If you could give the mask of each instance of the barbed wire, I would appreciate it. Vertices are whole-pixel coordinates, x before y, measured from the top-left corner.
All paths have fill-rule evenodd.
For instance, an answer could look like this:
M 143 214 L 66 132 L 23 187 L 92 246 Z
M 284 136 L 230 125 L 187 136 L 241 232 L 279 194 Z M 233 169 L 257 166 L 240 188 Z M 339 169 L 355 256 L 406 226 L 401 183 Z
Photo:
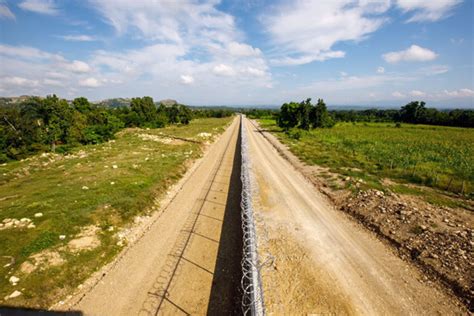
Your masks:
M 264 303 L 261 278 L 260 273 L 260 267 L 257 249 L 257 240 L 253 210 L 252 204 L 251 185 L 249 169 L 250 167 L 250 160 L 248 150 L 247 134 L 244 122 L 244 115 L 241 115 L 241 154 L 242 158 L 241 173 L 242 188 L 241 205 L 241 214 L 243 234 L 243 246 L 242 269 L 243 274 L 241 284 L 243 292 L 242 303 L 242 310 L 244 315 L 265 315 Z

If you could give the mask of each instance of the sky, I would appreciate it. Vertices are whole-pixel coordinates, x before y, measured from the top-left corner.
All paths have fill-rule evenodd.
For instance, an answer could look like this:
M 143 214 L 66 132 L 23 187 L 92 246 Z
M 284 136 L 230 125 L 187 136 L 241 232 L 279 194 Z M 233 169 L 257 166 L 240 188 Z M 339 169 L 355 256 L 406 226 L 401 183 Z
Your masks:
M 0 0 L 0 96 L 56 94 L 67 99 L 84 96 L 94 101 L 118 97 L 152 96 L 156 100 L 171 98 L 188 105 L 279 105 L 285 102 L 323 98 L 328 105 L 400 106 L 414 100 L 424 100 L 428 106 L 448 108 L 474 108 L 474 76 L 473 65 L 474 1 L 468 0 L 221 0 Z

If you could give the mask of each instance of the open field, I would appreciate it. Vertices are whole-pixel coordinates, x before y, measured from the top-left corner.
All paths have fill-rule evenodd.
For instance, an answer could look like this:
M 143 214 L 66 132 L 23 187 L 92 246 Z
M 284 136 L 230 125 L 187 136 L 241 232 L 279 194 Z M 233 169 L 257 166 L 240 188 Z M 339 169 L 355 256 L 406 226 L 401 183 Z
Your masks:
M 0 249 L 0 304 L 46 307 L 69 292 L 94 271 L 110 260 L 126 243 L 124 228 L 140 215 L 145 215 L 159 207 L 157 201 L 182 175 L 191 161 L 201 155 L 204 144 L 210 142 L 225 129 L 231 118 L 219 119 L 196 119 L 186 126 L 175 126 L 159 129 L 127 129 L 117 134 L 116 139 L 104 144 L 81 147 L 68 156 L 45 154 L 0 166 Z M 21 296 L 7 300 L 3 299 L 16 290 L 21 291 Z M 20 278 L 10 280 L 12 276 Z
M 262 127 L 276 133 L 280 140 L 289 146 L 290 150 L 308 164 L 328 167 L 331 171 L 342 175 L 360 178 L 365 181 L 364 186 L 382 189 L 382 179 L 389 178 L 396 180 L 402 183 L 393 186 L 394 191 L 402 191 L 406 193 L 425 195 L 431 202 L 453 206 L 461 206 L 466 205 L 461 200 L 455 201 L 440 193 L 454 194 L 462 194 L 466 197 L 472 197 L 474 186 L 474 129 L 402 124 L 399 129 L 392 123 L 339 123 L 332 129 L 317 129 L 309 131 L 293 130 L 288 133 L 283 133 L 273 120 L 261 120 Z M 412 183 L 439 189 L 439 194 L 422 194 L 419 189 L 405 185 Z

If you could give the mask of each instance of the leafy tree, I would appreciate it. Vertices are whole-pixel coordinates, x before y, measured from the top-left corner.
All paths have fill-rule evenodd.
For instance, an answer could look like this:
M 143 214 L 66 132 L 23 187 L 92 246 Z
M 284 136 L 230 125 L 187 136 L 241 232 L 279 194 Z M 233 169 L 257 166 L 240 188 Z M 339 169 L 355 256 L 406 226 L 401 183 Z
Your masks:
M 166 111 L 168 118 L 169 123 L 171 124 L 175 124 L 179 122 L 179 116 L 180 110 L 177 104 L 174 104 L 170 107 L 166 107 Z
M 324 99 L 318 99 L 318 102 L 313 111 L 311 117 L 313 125 L 313 128 L 328 128 L 334 126 L 335 122 L 329 114 L 326 105 L 323 100 Z
M 298 114 L 299 104 L 294 102 L 289 102 L 291 103 L 284 103 L 281 108 L 280 113 L 277 119 L 277 124 L 281 127 L 287 130 L 294 127 L 298 125 Z
M 189 109 L 189 108 L 183 105 L 180 105 L 179 108 L 179 122 L 186 125 L 189 124 L 192 118 L 192 113 Z
M 311 114 L 313 107 L 311 103 L 311 98 L 309 98 L 305 101 L 304 101 L 299 104 L 298 113 L 298 119 L 299 123 L 298 127 L 305 130 L 309 130 L 311 126 L 310 114 Z
M 402 107 L 400 111 L 400 118 L 402 122 L 411 123 L 421 123 L 425 121 L 426 121 L 426 113 L 425 102 L 421 101 L 413 101 Z
M 74 109 L 84 114 L 90 113 L 93 109 L 92 105 L 89 102 L 87 98 L 83 97 L 79 97 L 79 98 L 74 99 L 72 103 Z

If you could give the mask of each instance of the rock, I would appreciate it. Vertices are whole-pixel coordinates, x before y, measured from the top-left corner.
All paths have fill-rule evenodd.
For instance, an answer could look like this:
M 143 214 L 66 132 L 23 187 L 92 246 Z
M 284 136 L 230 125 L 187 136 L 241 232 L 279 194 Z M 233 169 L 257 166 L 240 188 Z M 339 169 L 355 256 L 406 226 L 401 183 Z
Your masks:
M 112 165 L 113 170 L 114 169 L 117 169 L 119 167 L 116 165 Z
M 34 223 L 30 223 L 27 227 L 29 229 L 35 228 L 36 227 Z
M 21 293 L 23 292 L 21 292 L 17 290 L 16 289 L 13 293 L 6 297 L 6 299 L 16 298 L 17 297 L 23 294 Z
M 64 240 L 66 237 L 66 235 L 60 235 L 59 238 L 60 240 Z
M 431 253 L 430 252 L 430 257 L 436 259 L 438 259 L 439 258 L 437 254 Z
M 35 218 L 39 218 L 43 216 L 43 213 L 39 212 L 40 213 L 35 213 L 34 216 Z
M 425 231 L 426 229 L 427 231 L 428 227 L 424 225 L 420 225 L 420 228 Z
M 445 218 L 443 221 L 443 222 L 448 223 L 449 223 L 449 219 Z
M 111 185 L 115 185 L 115 182 L 111 181 L 113 182 L 110 182 Z
M 85 186 L 84 187 L 83 185 L 82 190 L 89 190 L 89 187 Z
M 8 222 L 4 224 L 4 227 L 7 228 L 12 227 L 14 223 L 12 222 Z
M 31 219 L 27 218 L 22 218 L 21 217 L 20 222 L 25 223 L 31 222 Z
M 19 281 L 20 280 L 19 278 L 15 276 L 11 276 L 9 279 L 9 281 L 12 285 L 16 285 Z

